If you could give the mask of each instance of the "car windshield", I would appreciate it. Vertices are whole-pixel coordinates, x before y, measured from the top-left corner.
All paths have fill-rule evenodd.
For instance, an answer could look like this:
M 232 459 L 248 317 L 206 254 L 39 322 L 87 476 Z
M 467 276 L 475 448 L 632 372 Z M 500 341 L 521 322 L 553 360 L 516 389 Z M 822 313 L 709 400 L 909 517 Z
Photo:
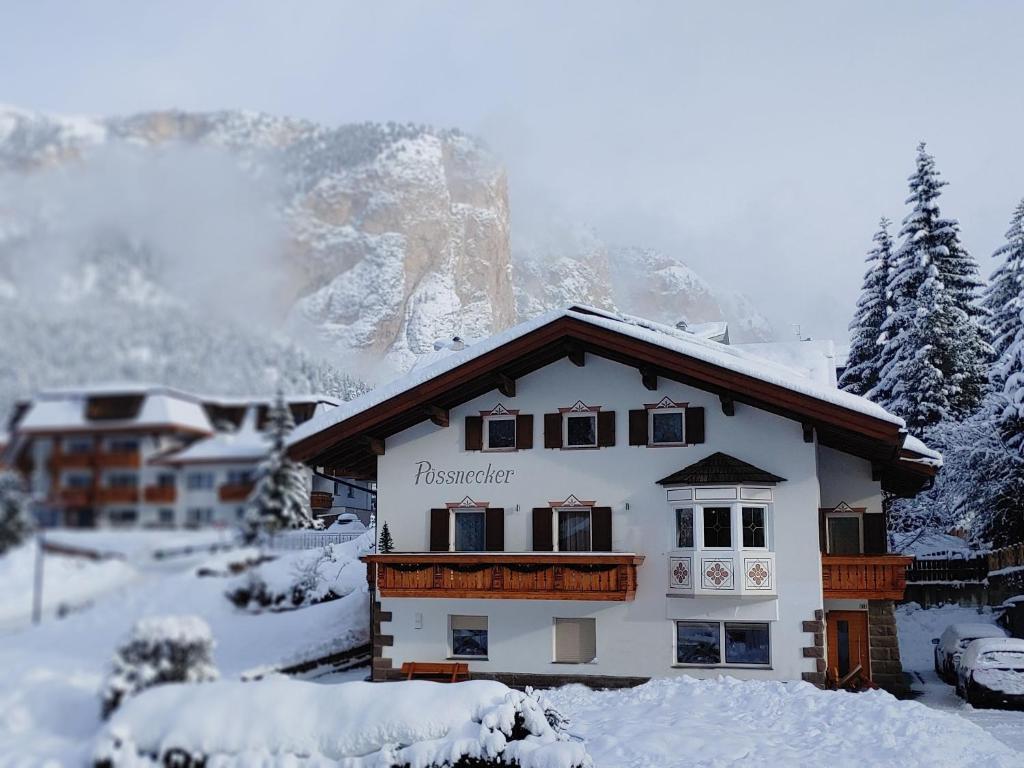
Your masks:
M 979 638 L 972 637 L 959 639 L 957 646 L 961 651 L 966 649 L 969 644 Z
M 984 666 L 1011 668 L 1020 671 L 1024 671 L 1024 651 L 992 651 L 982 654 L 979 660 Z

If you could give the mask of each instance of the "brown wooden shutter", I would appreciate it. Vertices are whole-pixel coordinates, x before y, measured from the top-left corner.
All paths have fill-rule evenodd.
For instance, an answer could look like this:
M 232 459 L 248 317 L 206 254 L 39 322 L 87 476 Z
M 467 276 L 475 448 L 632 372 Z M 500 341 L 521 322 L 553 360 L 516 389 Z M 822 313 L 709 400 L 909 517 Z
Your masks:
M 430 551 L 449 551 L 449 509 L 431 509 L 430 514 L 430 531 L 429 535 Z
M 685 440 L 687 444 L 695 444 L 704 443 L 705 439 L 705 415 L 703 407 L 688 407 L 685 411 Z
M 827 553 L 827 523 L 826 510 L 822 509 L 819 509 L 819 518 L 818 522 L 819 534 L 819 540 L 820 552 L 823 554 Z
M 887 550 L 887 541 L 885 521 L 885 514 L 867 513 L 862 516 L 864 548 L 864 554 L 885 554 Z
M 533 551 L 549 552 L 553 550 L 552 521 L 552 511 L 550 507 L 533 508 Z
M 629 410 L 629 445 L 634 446 L 648 446 L 648 413 L 646 409 Z
M 533 445 L 533 416 L 529 414 L 521 414 L 516 416 L 516 449 L 532 449 Z
M 544 415 L 544 447 L 558 449 L 562 448 L 562 413 L 550 413 Z
M 592 550 L 596 552 L 612 552 L 612 522 L 611 507 L 593 507 L 591 514 L 591 524 Z
M 465 449 L 476 451 L 482 450 L 483 438 L 482 416 L 467 416 L 465 419 Z
M 485 515 L 485 550 L 499 552 L 504 551 L 504 508 L 487 508 Z
M 597 445 L 603 447 L 615 446 L 615 411 L 599 411 L 597 415 Z

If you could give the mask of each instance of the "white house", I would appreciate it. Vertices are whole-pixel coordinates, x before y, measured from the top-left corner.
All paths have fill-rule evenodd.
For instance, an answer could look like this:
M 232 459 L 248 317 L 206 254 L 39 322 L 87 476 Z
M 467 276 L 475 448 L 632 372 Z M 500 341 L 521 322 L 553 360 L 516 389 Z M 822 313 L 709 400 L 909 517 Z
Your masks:
M 291 454 L 328 473 L 376 480 L 379 524 L 388 523 L 395 551 L 365 557 L 374 594 L 374 679 L 394 679 L 404 663 L 467 661 L 472 675 L 541 686 L 576 678 L 598 685 L 630 684 L 653 676 L 730 674 L 752 679 L 868 679 L 897 688 L 902 678 L 892 619 L 893 601 L 902 598 L 906 558 L 887 555 L 882 492 L 911 495 L 928 483 L 941 459 L 905 433 L 902 420 L 805 370 L 789 367 L 680 329 L 580 306 L 546 314 L 451 354 L 300 426 L 291 438 Z

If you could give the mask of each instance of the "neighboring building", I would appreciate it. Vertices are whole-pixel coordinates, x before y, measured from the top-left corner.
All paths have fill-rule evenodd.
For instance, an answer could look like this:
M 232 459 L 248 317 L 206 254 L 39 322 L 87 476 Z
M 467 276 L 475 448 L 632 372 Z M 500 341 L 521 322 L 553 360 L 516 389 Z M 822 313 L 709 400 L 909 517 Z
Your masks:
M 379 522 L 388 522 L 396 551 L 364 557 L 373 589 L 374 680 L 394 679 L 404 662 L 468 661 L 472 675 L 541 686 L 575 678 L 609 686 L 677 674 L 823 682 L 859 674 L 896 689 L 902 682 L 892 603 L 902 598 L 907 559 L 886 554 L 884 494 L 912 495 L 929 483 L 941 458 L 905 433 L 902 421 L 876 405 L 823 383 L 815 376 L 685 331 L 584 307 L 546 314 L 463 349 L 450 350 L 409 375 L 313 419 L 292 433 L 290 453 L 325 472 L 377 481 Z
M 37 504 L 37 514 L 43 524 L 69 526 L 174 527 L 236 524 L 241 518 L 260 462 L 267 454 L 268 444 L 264 431 L 270 398 L 203 397 L 166 387 L 129 384 L 45 391 L 18 406 L 11 420 L 11 436 L 6 456 L 28 476 Z M 287 398 L 297 424 L 337 405 L 331 398 L 314 396 Z

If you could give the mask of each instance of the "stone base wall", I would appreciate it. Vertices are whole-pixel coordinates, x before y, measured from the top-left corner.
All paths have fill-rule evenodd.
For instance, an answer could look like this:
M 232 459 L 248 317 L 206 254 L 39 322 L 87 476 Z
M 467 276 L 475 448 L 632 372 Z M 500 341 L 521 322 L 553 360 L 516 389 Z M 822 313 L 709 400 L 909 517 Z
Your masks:
M 869 649 L 872 680 L 880 687 L 898 696 L 906 696 L 909 692 L 909 687 L 902 669 L 894 609 L 896 604 L 891 600 L 869 600 L 868 605 L 868 621 Z
M 814 620 L 802 621 L 802 631 L 812 635 L 810 644 L 802 648 L 802 657 L 815 659 L 815 672 L 803 672 L 801 676 L 804 681 L 809 682 L 821 688 L 825 686 L 826 680 L 825 635 L 824 610 L 815 610 Z

